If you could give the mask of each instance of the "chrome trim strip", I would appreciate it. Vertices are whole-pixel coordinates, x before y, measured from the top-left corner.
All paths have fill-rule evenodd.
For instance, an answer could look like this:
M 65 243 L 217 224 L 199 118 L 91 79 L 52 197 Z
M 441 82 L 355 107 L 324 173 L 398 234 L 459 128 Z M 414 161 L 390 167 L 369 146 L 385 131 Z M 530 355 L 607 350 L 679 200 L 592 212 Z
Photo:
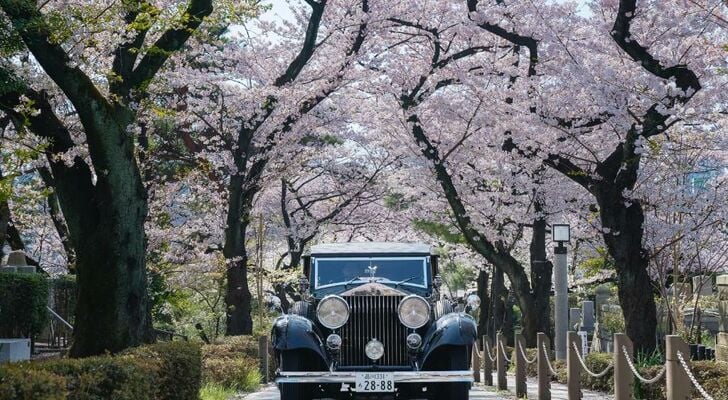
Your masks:
M 394 371 L 394 379 L 395 383 L 416 383 L 439 382 L 466 382 L 473 383 L 474 379 L 472 370 L 465 371 Z M 292 372 L 280 371 L 275 381 L 277 384 L 286 383 L 354 383 L 356 380 L 356 372 Z

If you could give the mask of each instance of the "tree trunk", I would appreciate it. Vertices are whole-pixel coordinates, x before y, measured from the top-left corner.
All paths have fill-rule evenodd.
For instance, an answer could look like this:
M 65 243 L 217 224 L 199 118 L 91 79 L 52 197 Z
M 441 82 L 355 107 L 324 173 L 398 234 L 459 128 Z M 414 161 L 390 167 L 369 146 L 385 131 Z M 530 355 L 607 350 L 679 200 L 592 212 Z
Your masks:
M 505 310 L 506 306 L 507 290 L 505 286 L 505 279 L 503 271 L 499 268 L 494 266 L 493 271 L 493 275 L 491 285 L 491 306 L 492 308 L 490 326 L 488 333 L 491 339 L 495 340 L 496 333 L 503 331 L 505 320 Z
M 74 172 L 56 164 L 57 170 L 52 171 L 58 180 L 57 190 L 60 202 L 67 220 L 72 221 L 71 239 L 77 252 L 77 267 L 78 299 L 74 330 L 74 340 L 70 353 L 73 358 L 120 351 L 128 347 L 154 341 L 147 286 L 147 279 L 145 266 L 146 244 L 144 225 L 147 214 L 147 198 L 133 153 L 133 144 L 130 137 L 124 132 L 114 132 L 112 141 L 116 146 L 106 174 L 98 174 L 96 186 L 73 184 L 74 180 L 83 176 L 72 176 Z M 78 207 L 78 200 L 83 198 L 90 203 L 86 207 Z
M 546 249 L 546 232 L 547 226 L 545 218 L 538 218 L 533 221 L 532 236 L 530 245 L 531 283 L 533 290 L 533 308 L 529 316 L 531 320 L 528 321 L 531 325 L 530 329 L 524 329 L 527 345 L 532 346 L 536 346 L 536 334 L 541 332 L 552 338 L 550 318 L 551 320 L 551 313 L 550 300 L 551 296 L 553 264 L 548 259 Z M 542 206 L 538 201 L 534 203 L 536 212 L 540 213 L 542 210 Z
M 480 270 L 477 279 L 477 294 L 481 300 L 481 306 L 479 310 L 478 327 L 478 337 L 483 336 L 487 334 L 488 328 L 488 322 L 490 314 L 488 295 L 488 272 L 484 270 Z
M 600 213 L 602 225 L 605 229 L 603 237 L 609 253 L 613 258 L 616 265 L 619 301 L 624 315 L 627 334 L 634 343 L 635 351 L 650 353 L 656 348 L 655 332 L 657 327 L 656 308 L 654 298 L 652 282 L 648 274 L 649 261 L 646 250 L 642 248 L 644 214 L 640 203 L 636 200 L 623 198 L 622 194 L 612 190 L 599 193 L 597 197 L 600 207 Z
M 245 240 L 251 212 L 253 192 L 243 190 L 244 180 L 243 175 L 232 175 L 229 190 L 229 206 L 227 216 L 227 226 L 225 230 L 225 242 L 223 250 L 227 266 L 227 284 L 225 301 L 226 305 L 226 335 L 230 336 L 239 335 L 250 335 L 253 331 L 253 321 L 251 315 L 252 296 L 248 286 L 248 272 L 247 267 L 248 257 Z

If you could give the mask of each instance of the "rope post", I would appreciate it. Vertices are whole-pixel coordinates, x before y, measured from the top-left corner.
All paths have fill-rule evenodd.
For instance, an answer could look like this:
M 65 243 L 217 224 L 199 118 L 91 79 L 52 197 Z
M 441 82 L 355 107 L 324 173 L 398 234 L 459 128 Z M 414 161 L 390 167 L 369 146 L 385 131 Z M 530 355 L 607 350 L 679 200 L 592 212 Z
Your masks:
M 506 379 L 507 364 L 504 353 L 505 345 L 505 340 L 502 333 L 498 333 L 496 339 L 496 347 L 497 357 L 496 361 L 497 367 L 497 390 L 507 390 L 507 377 Z
M 482 358 L 483 370 L 484 375 L 483 380 L 484 385 L 493 386 L 493 378 L 492 374 L 493 370 L 493 365 L 491 359 L 491 351 L 492 347 L 488 336 L 482 336 L 483 349 L 484 349 L 483 353 L 484 357 Z
M 260 360 L 260 366 L 262 379 L 263 383 L 269 383 L 269 377 L 268 373 L 269 369 L 268 344 L 268 336 L 260 336 L 259 339 L 258 355 Z
M 551 379 L 547 363 L 549 362 L 547 358 L 550 350 L 550 342 L 548 336 L 544 333 L 539 332 L 537 335 L 537 342 L 538 390 L 538 400 L 551 400 L 550 381 Z
M 476 340 L 473 346 L 472 353 L 472 366 L 474 382 L 477 383 L 481 382 L 480 375 L 480 371 L 481 359 L 478 353 L 478 348 L 479 344 L 477 340 Z
M 578 360 L 579 354 L 577 354 L 576 349 L 581 349 L 581 339 L 577 333 L 573 331 L 567 331 L 567 378 L 568 400 L 579 400 L 582 398 L 580 381 L 580 372 L 581 368 Z
M 527 396 L 526 371 L 527 364 L 523 352 L 525 349 L 525 338 L 521 333 L 515 335 L 515 375 L 516 397 L 519 398 L 523 398 Z
M 616 333 L 614 336 L 613 363 L 614 367 L 614 400 L 632 400 L 633 386 L 634 380 L 622 347 L 626 348 L 631 360 L 633 353 L 633 343 L 626 334 L 620 333 Z
M 683 341 L 681 337 L 677 335 L 668 335 L 666 338 L 666 378 L 667 400 L 687 400 L 691 399 L 691 393 L 692 385 L 688 375 L 681 365 L 677 355 L 678 351 L 684 355 L 685 361 L 690 367 L 689 355 L 690 351 L 689 345 Z

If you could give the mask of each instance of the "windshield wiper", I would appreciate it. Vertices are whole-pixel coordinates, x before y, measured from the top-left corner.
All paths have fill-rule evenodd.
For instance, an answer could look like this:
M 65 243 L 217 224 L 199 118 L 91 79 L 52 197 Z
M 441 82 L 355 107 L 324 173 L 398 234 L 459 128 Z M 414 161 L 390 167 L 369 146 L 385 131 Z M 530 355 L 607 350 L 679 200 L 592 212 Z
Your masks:
M 414 279 L 418 278 L 418 276 L 412 276 L 408 278 L 407 278 L 396 283 L 395 282 L 395 287 L 397 287 L 402 284 L 410 281 Z

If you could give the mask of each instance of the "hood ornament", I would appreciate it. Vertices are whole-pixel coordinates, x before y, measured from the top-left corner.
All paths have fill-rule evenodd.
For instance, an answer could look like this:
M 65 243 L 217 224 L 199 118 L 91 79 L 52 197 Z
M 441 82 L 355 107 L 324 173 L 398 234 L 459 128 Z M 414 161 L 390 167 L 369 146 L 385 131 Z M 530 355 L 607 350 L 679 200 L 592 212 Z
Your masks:
M 376 273 L 378 267 L 375 265 L 371 265 L 365 269 L 366 273 L 369 274 L 370 278 L 372 278 L 373 279 L 375 277 Z

